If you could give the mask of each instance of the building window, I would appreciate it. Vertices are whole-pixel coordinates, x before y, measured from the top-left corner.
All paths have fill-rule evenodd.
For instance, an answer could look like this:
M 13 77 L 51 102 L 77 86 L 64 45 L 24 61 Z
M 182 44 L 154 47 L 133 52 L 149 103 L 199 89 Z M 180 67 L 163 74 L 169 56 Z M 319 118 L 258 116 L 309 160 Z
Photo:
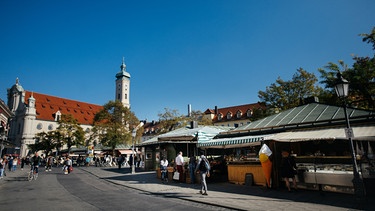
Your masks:
M 218 120 L 222 120 L 223 115 L 221 113 L 219 114 L 218 115 Z
M 248 116 L 246 117 L 251 117 L 253 113 L 254 112 L 250 109 L 248 109 L 246 115 Z
M 237 115 L 236 113 L 237 118 L 241 118 L 242 116 L 242 112 L 241 111 L 237 111 Z
M 42 122 L 41 124 L 40 122 L 37 126 L 37 129 L 40 130 L 43 128 Z
M 235 128 L 239 127 L 239 125 L 240 124 L 236 123 L 234 125 Z
M 228 120 L 231 119 L 232 115 L 232 113 L 230 112 L 227 113 L 227 118 Z
M 48 127 L 48 130 L 53 130 L 54 128 L 52 124 L 51 123 Z
M 125 99 L 127 99 L 127 94 L 125 94 Z
M 121 95 L 119 94 L 118 93 L 117 99 L 120 100 L 121 99 Z
M 55 121 L 60 121 L 61 119 L 61 112 L 59 111 L 58 110 L 55 114 Z

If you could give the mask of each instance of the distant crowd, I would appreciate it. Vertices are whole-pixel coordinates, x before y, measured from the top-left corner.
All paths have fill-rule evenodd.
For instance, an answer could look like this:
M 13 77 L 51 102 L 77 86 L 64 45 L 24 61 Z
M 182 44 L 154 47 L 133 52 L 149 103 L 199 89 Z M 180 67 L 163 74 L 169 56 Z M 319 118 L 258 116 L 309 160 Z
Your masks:
M 97 167 L 110 167 L 115 166 L 119 168 L 124 167 L 131 167 L 133 164 L 133 156 L 121 155 L 117 157 L 114 157 L 110 155 L 100 155 L 98 154 L 93 157 L 77 155 L 69 156 L 60 156 L 56 157 L 51 155 L 47 156 L 41 155 L 41 159 L 40 166 L 45 168 L 46 171 L 52 171 L 52 167 L 63 167 L 68 165 L 66 164 L 71 164 L 68 166 L 87 166 L 94 165 Z M 7 172 L 13 172 L 17 170 L 24 170 L 25 167 L 28 171 L 31 163 L 32 156 L 28 156 L 20 158 L 16 155 L 12 154 L 8 154 L 0 158 L 0 180 L 5 176 Z M 144 167 L 144 162 L 137 156 L 135 156 L 134 163 L 135 167 Z

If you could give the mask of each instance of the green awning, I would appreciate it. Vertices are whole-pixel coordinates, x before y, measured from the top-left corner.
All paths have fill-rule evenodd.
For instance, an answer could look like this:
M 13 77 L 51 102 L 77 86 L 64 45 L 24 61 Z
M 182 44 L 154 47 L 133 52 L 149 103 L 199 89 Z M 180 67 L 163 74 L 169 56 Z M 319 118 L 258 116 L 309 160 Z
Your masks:
M 213 139 L 209 141 L 202 142 L 198 142 L 198 147 L 203 148 L 232 148 L 243 147 L 260 145 L 262 140 L 263 141 L 265 136 L 263 135 L 261 136 L 246 136 L 230 138 L 214 139 Z

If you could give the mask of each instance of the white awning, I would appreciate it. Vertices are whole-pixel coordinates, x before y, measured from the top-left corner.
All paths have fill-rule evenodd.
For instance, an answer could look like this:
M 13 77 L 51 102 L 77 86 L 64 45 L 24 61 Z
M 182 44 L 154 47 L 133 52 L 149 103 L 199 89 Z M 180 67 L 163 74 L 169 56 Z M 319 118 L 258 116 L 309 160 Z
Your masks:
M 133 154 L 133 151 L 130 149 L 119 149 L 118 152 L 119 150 L 120 154 L 125 155 L 125 154 L 129 154 L 129 155 Z M 137 155 L 138 154 L 142 153 L 140 151 L 136 151 Z
M 198 147 L 203 148 L 238 148 L 243 147 L 260 145 L 265 136 L 244 136 L 242 137 L 227 138 L 217 139 L 213 139 L 209 141 L 202 142 L 198 142 Z
M 296 142 L 303 141 L 324 140 L 347 139 L 344 128 L 331 128 L 329 129 L 320 129 L 310 130 L 298 131 L 284 132 L 271 135 L 266 137 L 265 140 L 273 140 L 283 142 Z M 352 127 L 354 135 L 353 140 L 366 141 L 375 141 L 375 126 L 363 126 L 361 127 Z

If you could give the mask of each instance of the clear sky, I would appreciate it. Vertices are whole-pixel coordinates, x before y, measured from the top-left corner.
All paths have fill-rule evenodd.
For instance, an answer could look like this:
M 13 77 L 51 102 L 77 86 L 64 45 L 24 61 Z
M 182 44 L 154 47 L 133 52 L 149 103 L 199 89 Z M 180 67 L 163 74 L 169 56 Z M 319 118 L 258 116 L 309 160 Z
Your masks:
M 350 67 L 353 63 L 352 55 L 365 56 L 374 56 L 370 45 L 362 42 L 361 33 L 369 33 L 375 25 L 375 0 L 297 0 L 293 1 L 247 0 L 226 1 L 218 0 L 191 1 L 159 0 L 128 1 L 124 0 L 34 0 L 0 0 L 0 98 L 6 102 L 7 89 L 14 85 L 17 76 L 25 90 L 101 105 L 115 99 L 115 74 L 119 71 L 123 56 L 131 77 L 130 99 L 131 109 L 139 119 L 158 120 L 157 113 L 164 113 L 164 108 L 177 109 L 180 114 L 187 114 L 188 103 L 192 105 L 192 109 L 204 111 L 208 108 L 233 106 L 258 102 L 258 90 L 264 90 L 279 77 L 289 81 L 300 67 L 319 76 L 317 69 L 333 61 L 344 60 Z

